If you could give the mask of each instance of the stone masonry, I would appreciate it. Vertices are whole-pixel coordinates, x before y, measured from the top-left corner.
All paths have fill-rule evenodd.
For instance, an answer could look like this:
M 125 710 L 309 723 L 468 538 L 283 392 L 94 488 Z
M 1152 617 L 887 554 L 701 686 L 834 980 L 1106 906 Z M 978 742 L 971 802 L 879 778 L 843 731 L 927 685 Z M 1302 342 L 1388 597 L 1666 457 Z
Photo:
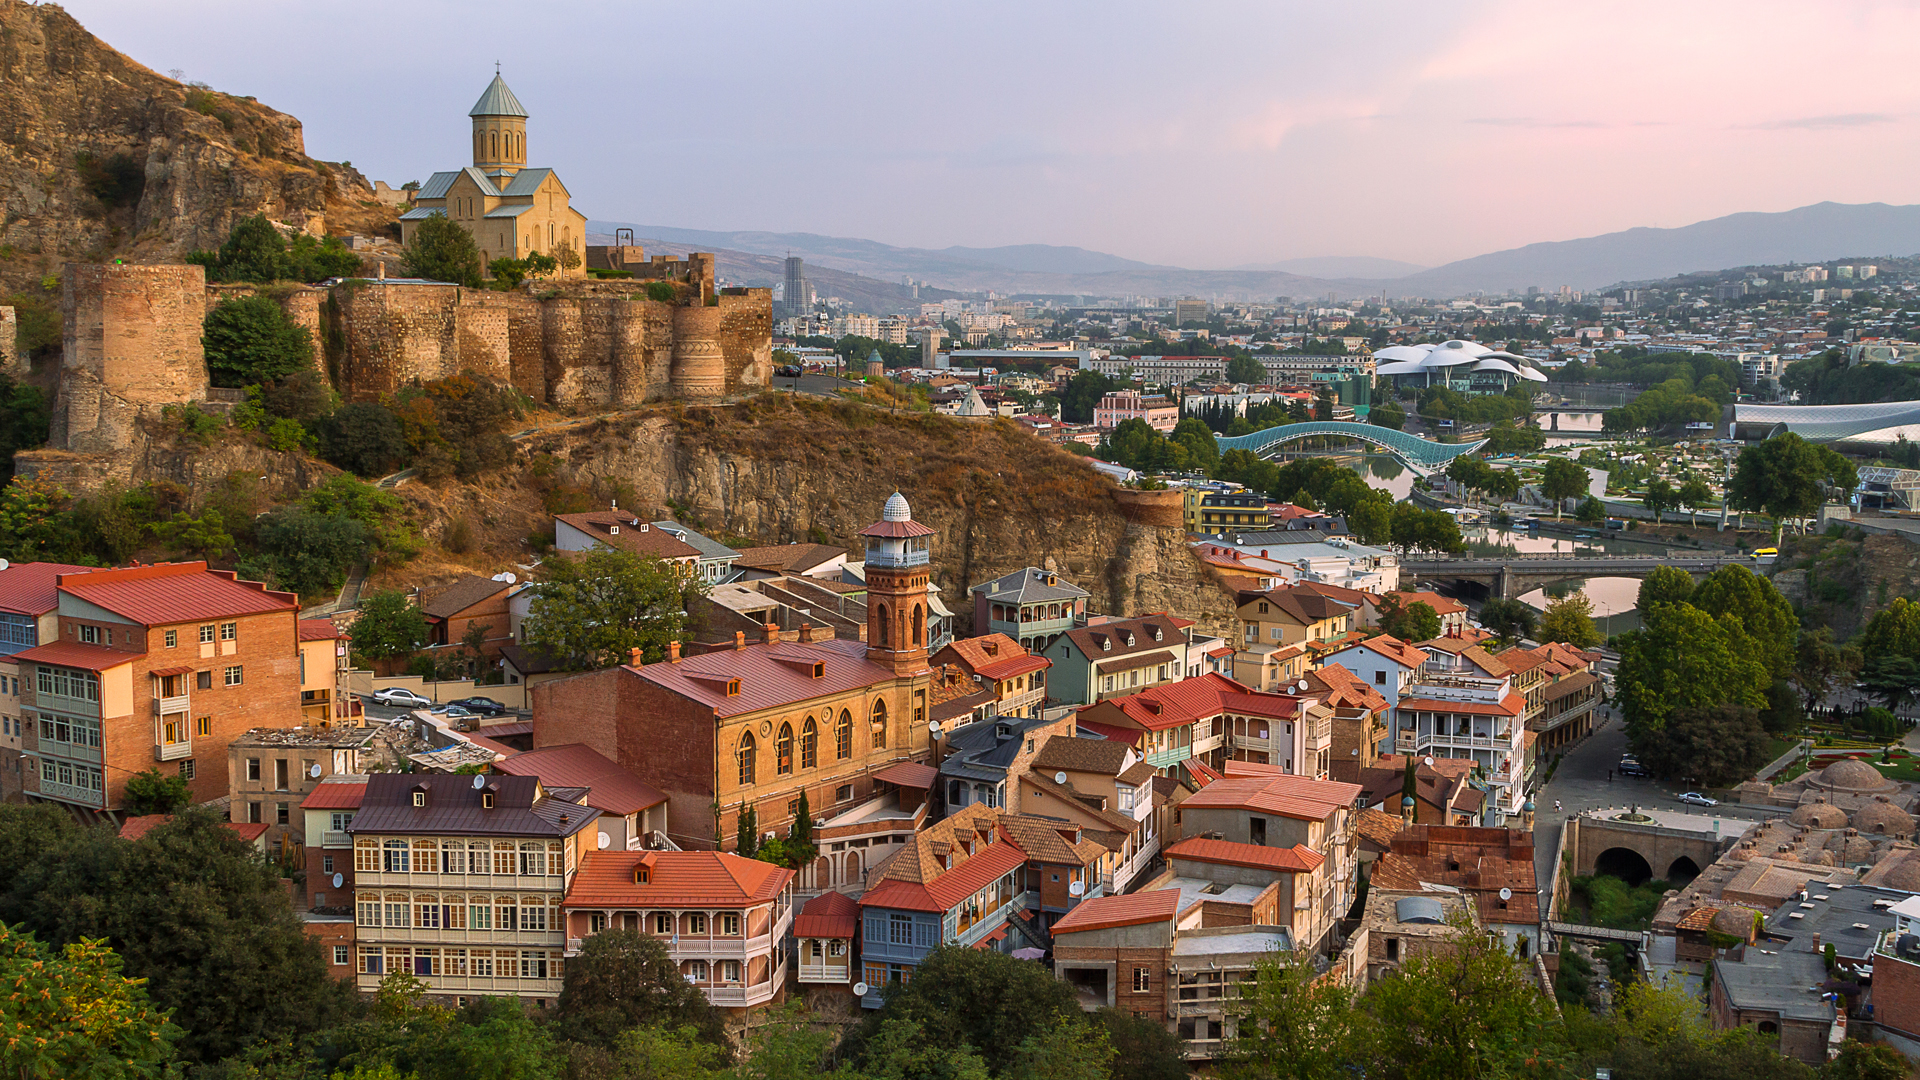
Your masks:
M 13 373 L 19 361 L 17 353 L 17 335 L 18 331 L 16 311 L 12 306 L 0 306 L 0 372 Z
M 108 265 L 68 263 L 62 274 L 63 349 L 60 375 L 53 401 L 50 445 L 58 448 L 107 454 L 134 446 L 137 420 L 169 404 L 207 400 L 208 374 L 200 338 L 207 300 L 203 268 L 195 265 Z

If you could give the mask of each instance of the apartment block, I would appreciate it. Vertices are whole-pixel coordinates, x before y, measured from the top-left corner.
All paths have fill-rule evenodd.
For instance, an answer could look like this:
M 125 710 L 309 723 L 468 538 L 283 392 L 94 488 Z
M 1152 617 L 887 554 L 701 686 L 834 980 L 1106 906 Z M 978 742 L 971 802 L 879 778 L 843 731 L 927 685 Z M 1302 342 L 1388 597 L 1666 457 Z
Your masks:
M 55 585 L 59 574 L 85 572 L 88 568 L 61 563 L 12 563 L 0 569 L 0 802 L 19 801 L 25 788 L 27 764 L 22 759 L 28 723 L 24 716 L 19 664 L 13 659 L 17 653 L 58 637 L 58 595 Z
M 286 854 L 306 846 L 306 821 L 301 808 L 305 799 L 327 776 L 360 774 L 366 766 L 363 757 L 374 737 L 373 729 L 346 727 L 254 728 L 235 738 L 228 746 L 229 817 L 236 824 L 264 824 L 266 850 Z

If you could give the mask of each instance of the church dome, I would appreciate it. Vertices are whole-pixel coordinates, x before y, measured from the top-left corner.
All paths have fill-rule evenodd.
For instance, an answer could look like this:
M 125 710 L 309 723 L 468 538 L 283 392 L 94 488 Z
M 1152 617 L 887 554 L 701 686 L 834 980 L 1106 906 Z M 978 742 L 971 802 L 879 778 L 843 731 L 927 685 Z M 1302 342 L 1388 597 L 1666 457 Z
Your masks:
M 883 509 L 883 521 L 911 521 L 911 511 L 908 502 L 900 492 L 895 491 L 886 502 Z
M 1792 812 L 1788 820 L 1796 825 L 1817 829 L 1832 829 L 1845 827 L 1848 823 L 1848 815 L 1839 807 L 1827 802 L 1821 801 L 1801 805 Z
M 1902 837 L 1912 835 L 1915 822 L 1911 816 L 1890 802 L 1870 802 L 1853 814 L 1853 826 L 1862 833 Z
M 528 114 L 497 72 L 494 78 L 469 113 L 471 117 L 500 116 L 526 118 Z
M 1856 757 L 1849 757 L 1826 767 L 1809 780 L 1815 785 L 1837 791 L 1865 792 L 1876 791 L 1889 787 L 1889 782 L 1873 767 Z

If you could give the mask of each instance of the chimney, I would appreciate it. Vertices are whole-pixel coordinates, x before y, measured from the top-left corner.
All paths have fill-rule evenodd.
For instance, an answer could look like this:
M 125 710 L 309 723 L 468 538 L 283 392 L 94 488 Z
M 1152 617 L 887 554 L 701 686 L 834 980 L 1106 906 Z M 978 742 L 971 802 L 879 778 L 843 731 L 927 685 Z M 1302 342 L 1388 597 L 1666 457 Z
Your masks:
M 799 641 L 804 642 L 812 642 L 811 625 L 809 621 L 802 621 L 800 625 L 799 636 Z
M 630 649 L 630 665 L 636 667 L 643 666 L 644 662 L 643 657 L 643 650 L 639 647 L 634 647 Z
M 1812 943 L 1812 951 L 1817 954 L 1822 952 L 1821 934 L 1817 932 L 1813 934 Z
M 744 631 L 736 631 L 734 647 L 736 651 L 743 650 L 746 644 Z
M 667 647 L 668 661 L 671 663 L 679 663 L 681 660 L 681 652 L 682 644 L 677 640 L 670 640 Z
M 763 642 L 770 645 L 779 642 L 779 630 L 776 624 L 770 622 L 763 624 Z
M 383 282 L 386 278 L 386 265 L 384 259 L 377 260 L 378 270 L 378 278 Z

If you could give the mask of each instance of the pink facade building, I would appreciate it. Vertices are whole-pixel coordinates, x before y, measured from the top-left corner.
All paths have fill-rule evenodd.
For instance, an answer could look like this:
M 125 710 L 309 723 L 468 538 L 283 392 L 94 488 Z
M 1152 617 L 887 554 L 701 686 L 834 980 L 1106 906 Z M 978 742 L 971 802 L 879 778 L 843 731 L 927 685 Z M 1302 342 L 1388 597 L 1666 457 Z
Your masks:
M 1164 397 L 1147 397 L 1134 390 L 1122 390 L 1104 395 L 1094 411 L 1094 425 L 1101 430 L 1109 430 L 1129 419 L 1141 419 L 1156 431 L 1171 433 L 1181 417 L 1178 403 Z

